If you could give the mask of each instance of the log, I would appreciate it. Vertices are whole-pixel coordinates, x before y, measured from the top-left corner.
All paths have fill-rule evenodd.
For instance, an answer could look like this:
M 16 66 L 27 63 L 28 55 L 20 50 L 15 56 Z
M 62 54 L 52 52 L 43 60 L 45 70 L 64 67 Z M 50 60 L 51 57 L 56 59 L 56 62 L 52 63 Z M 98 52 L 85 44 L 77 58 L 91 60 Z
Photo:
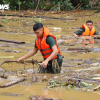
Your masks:
M 74 21 L 78 19 L 72 19 L 62 18 L 52 17 L 40 16 L 36 16 L 36 18 L 49 19 L 57 19 L 61 20 Z M 15 16 L 20 17 L 26 17 L 33 18 L 33 15 L 30 16 L 26 15 L 9 15 L 11 14 L 8 15 L 4 14 L 0 14 L 0 16 L 13 16 L 17 17 Z
M 11 86 L 20 82 L 24 81 L 25 79 L 26 78 L 22 78 L 20 79 L 19 79 L 15 81 L 13 81 L 3 85 L 0 85 L 0 88 L 3 88 Z
M 31 59 L 33 60 L 27 60 L 23 62 L 20 63 L 33 63 L 34 65 L 34 62 L 41 63 L 43 61 L 35 60 Z M 6 60 L 8 61 L 4 61 L 0 64 L 0 68 L 2 64 L 3 65 L 5 63 L 9 63 L 14 62 L 18 63 L 18 61 L 16 60 Z
M 31 95 L 30 98 L 32 100 L 58 100 L 58 99 L 46 98 L 43 96 L 37 96 Z
M 84 48 L 69 48 L 66 50 L 88 50 L 90 49 Z
M 12 40 L 5 39 L 1 39 L 0 37 L 0 41 L 13 43 L 20 44 L 25 44 L 25 42 Z

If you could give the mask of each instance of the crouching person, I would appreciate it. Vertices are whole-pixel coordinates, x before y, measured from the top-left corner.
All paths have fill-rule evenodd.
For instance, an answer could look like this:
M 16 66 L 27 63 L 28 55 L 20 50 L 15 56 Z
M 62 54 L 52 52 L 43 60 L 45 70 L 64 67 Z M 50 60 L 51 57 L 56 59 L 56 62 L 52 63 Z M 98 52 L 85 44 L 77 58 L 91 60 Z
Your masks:
M 61 54 L 60 48 L 59 48 L 57 43 L 56 38 L 55 36 L 51 34 L 47 28 L 43 27 L 43 24 L 39 23 L 36 23 L 33 27 L 34 32 L 37 38 L 36 37 L 34 49 L 24 56 L 18 59 L 18 62 L 24 61 L 25 59 L 30 57 L 36 54 L 38 50 L 39 50 L 42 55 L 44 59 L 45 60 L 41 63 L 39 71 L 41 73 L 60 73 L 61 68 L 63 59 L 63 56 Z

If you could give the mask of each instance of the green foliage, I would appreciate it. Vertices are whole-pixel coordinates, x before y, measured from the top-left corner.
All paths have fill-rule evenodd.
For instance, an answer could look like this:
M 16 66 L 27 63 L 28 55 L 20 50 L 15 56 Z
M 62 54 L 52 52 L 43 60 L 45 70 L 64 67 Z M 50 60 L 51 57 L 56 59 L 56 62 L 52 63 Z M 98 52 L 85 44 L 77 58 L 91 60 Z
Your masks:
M 80 0 L 81 4 L 82 2 L 82 7 L 80 8 L 85 9 L 89 8 L 89 1 L 91 0 Z
M 73 9 L 74 7 L 73 8 L 72 4 L 70 0 L 55 0 L 54 2 L 53 0 L 52 6 L 56 6 L 51 10 L 59 10 L 60 7 L 60 10 L 68 11 Z
M 73 6 L 71 1 L 73 0 L 4 0 L 0 0 L 0 4 L 9 4 L 10 9 L 8 10 L 19 10 L 19 3 L 20 5 L 20 9 L 23 10 L 31 9 L 35 10 L 37 6 L 37 9 L 45 9 L 43 8 L 52 10 L 56 11 L 60 11 L 58 10 L 65 11 L 69 11 L 74 9 L 74 6 Z M 77 3 L 82 3 L 81 9 L 86 9 L 90 8 L 89 3 L 90 0 L 76 0 L 79 2 Z M 46 2 L 50 2 L 52 4 L 47 5 L 46 6 Z M 100 5 L 99 2 L 98 4 L 97 2 L 99 8 Z M 39 3 L 37 2 L 39 1 Z

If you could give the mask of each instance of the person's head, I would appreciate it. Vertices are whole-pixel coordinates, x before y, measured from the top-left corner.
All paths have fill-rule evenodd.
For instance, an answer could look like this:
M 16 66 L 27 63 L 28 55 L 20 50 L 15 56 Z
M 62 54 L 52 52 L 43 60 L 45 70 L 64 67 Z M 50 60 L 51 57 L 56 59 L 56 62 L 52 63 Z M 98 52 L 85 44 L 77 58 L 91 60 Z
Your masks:
M 91 30 L 93 26 L 93 22 L 90 20 L 86 21 L 86 23 L 87 27 Z
M 42 37 L 43 35 L 43 24 L 41 23 L 36 23 L 33 27 L 33 29 L 37 37 Z

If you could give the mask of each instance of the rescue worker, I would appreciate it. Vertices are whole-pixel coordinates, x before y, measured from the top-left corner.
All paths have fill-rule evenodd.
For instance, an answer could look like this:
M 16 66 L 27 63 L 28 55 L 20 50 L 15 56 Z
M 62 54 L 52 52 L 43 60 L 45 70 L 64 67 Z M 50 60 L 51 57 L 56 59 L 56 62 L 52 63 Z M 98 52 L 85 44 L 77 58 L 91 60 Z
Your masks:
M 90 43 L 94 44 L 94 41 L 93 36 L 96 35 L 100 35 L 100 33 L 96 31 L 95 30 L 94 25 L 93 27 L 93 22 L 90 20 L 86 21 L 86 24 L 83 24 L 81 28 L 79 28 L 81 29 L 73 33 L 73 36 L 76 37 L 82 37 L 84 39 L 84 43 Z
M 39 49 L 40 51 L 40 52 L 42 55 L 44 59 L 45 60 L 41 63 L 40 72 L 41 73 L 46 73 L 44 72 L 49 73 L 60 73 L 61 68 L 62 64 L 62 60 L 63 56 L 62 57 L 61 52 L 59 48 L 57 43 L 56 38 L 53 34 L 50 33 L 48 29 L 44 27 L 42 23 L 36 23 L 33 27 L 34 32 L 37 37 L 35 41 L 35 45 L 32 51 L 31 51 L 27 54 L 18 59 L 18 62 L 24 61 L 25 59 L 30 57 L 36 54 Z M 55 66 L 53 66 L 51 65 L 56 65 L 56 69 L 55 67 L 54 69 Z M 54 62 L 55 62 L 55 64 L 51 64 Z

